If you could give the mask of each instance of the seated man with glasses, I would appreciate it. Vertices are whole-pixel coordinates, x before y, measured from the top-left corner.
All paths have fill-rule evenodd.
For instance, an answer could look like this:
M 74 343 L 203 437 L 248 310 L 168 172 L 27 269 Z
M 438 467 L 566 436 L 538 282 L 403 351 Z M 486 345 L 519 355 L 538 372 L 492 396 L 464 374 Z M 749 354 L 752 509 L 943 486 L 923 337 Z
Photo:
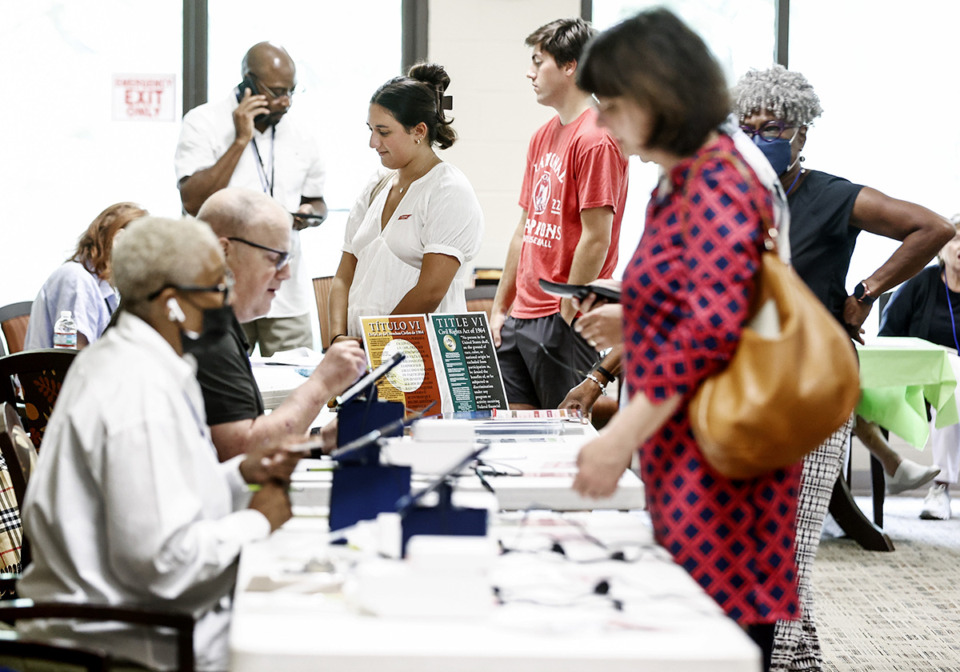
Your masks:
M 229 187 L 212 195 L 199 211 L 198 217 L 210 225 L 220 242 L 233 277 L 233 314 L 225 334 L 214 340 L 199 339 L 187 347 L 198 359 L 198 373 L 213 441 L 222 460 L 269 445 L 279 437 L 292 433 L 304 434 L 328 400 L 354 381 L 364 370 L 366 362 L 362 349 L 354 340 L 333 345 L 312 375 L 269 415 L 264 415 L 264 406 L 247 354 L 247 342 L 241 325 L 266 314 L 282 284 L 290 278 L 291 216 L 273 199 L 257 191 Z
M 328 211 L 323 196 L 325 171 L 315 139 L 290 113 L 296 86 L 296 66 L 286 50 L 267 41 L 252 46 L 242 61 L 242 81 L 229 96 L 196 107 L 185 115 L 176 151 L 175 166 L 184 211 L 194 215 L 213 193 L 228 186 L 255 189 L 274 198 L 288 211 L 295 213 L 292 236 L 289 244 L 290 278 L 278 295 L 269 315 L 245 323 L 244 328 L 252 347 L 257 345 L 264 356 L 298 347 L 313 347 L 313 327 L 309 314 L 313 295 L 306 269 L 301 268 L 299 230 L 322 223 Z

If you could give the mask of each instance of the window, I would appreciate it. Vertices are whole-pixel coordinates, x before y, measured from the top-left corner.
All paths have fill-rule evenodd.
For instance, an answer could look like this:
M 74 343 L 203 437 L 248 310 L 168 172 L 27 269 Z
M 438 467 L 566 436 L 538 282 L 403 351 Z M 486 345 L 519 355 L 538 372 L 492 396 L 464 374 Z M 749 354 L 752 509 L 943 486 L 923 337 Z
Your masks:
M 954 32 L 960 15 L 960 6 L 950 0 L 930 0 L 912 5 L 909 11 L 878 11 L 878 4 L 864 0 L 850 0 L 840 3 L 823 0 L 807 0 L 791 3 L 790 67 L 806 75 L 819 97 L 824 113 L 811 127 L 804 151 L 806 168 L 819 169 L 880 190 L 891 197 L 918 203 L 947 217 L 960 211 L 960 172 L 952 168 L 960 151 L 960 128 L 951 120 L 960 103 L 960 90 L 949 82 L 957 61 Z M 865 233 L 860 235 L 847 280 L 848 290 L 875 271 L 895 250 L 899 242 Z M 868 337 L 878 332 L 878 310 L 873 310 L 865 326 Z M 839 60 L 836 51 L 823 45 L 846 45 Z
M 775 12 L 775 0 L 726 0 L 714 3 L 695 0 L 593 0 L 592 22 L 600 31 L 641 10 L 662 5 L 674 12 L 702 37 L 717 58 L 731 85 L 751 67 L 765 68 L 774 62 Z M 659 168 L 652 164 L 644 164 L 636 157 L 630 157 L 630 187 L 621 230 L 619 265 L 614 277 L 619 277 L 631 258 L 642 233 L 645 208 L 650 194 L 656 183 Z
M 268 39 L 287 48 L 297 66 L 298 89 L 290 112 L 314 132 L 320 143 L 327 169 L 326 199 L 331 215 L 321 227 L 305 231 L 301 238 L 308 271 L 313 277 L 334 274 L 340 258 L 346 216 L 366 182 L 380 165 L 377 155 L 368 147 L 369 133 L 366 124 L 369 99 L 377 88 L 391 77 L 401 74 L 401 0 L 365 0 L 361 13 L 354 4 L 325 2 L 307 3 L 297 0 L 274 0 L 266 12 L 262 0 L 209 0 L 208 101 L 226 96 L 240 81 L 242 57 L 252 45 Z
M 11 251 L 0 270 L 0 305 L 21 300 L 32 300 L 48 275 L 74 251 L 77 239 L 96 215 L 111 203 L 134 200 L 156 214 L 179 215 L 180 207 L 173 167 L 173 155 L 179 128 L 182 27 L 180 3 L 144 3 L 137 0 L 104 0 L 96 3 L 61 0 L 34 0 L 30 2 L 4 4 L 0 35 L 9 66 L 3 74 L 8 106 L 4 114 L 6 137 L 0 179 L 4 189 L 2 218 L 5 250 Z M 172 75 L 175 98 L 171 120 L 114 120 L 115 75 Z

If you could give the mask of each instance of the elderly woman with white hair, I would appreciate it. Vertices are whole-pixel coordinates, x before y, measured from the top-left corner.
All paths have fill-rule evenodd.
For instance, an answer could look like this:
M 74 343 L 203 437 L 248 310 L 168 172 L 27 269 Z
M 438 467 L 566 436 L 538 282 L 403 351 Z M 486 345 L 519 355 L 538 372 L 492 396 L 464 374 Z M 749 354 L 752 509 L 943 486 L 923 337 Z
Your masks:
M 177 608 L 197 616 L 195 635 L 197 669 L 226 670 L 230 599 L 240 550 L 244 543 L 266 537 L 291 516 L 286 484 L 297 458 L 293 452 L 274 447 L 220 464 L 211 443 L 193 357 L 182 357 L 184 340 L 222 328 L 229 305 L 230 278 L 219 242 L 207 225 L 195 219 L 142 218 L 129 225 L 113 251 L 113 275 L 124 302 L 118 320 L 98 341 L 79 354 L 66 379 L 50 421 L 23 509 L 24 527 L 32 543 L 33 559 L 18 587 L 21 594 L 32 599 Z M 141 665 L 170 668 L 174 659 L 172 636 L 130 627 L 37 623 L 31 626 L 31 636 L 77 638 Z M 251 497 L 249 483 L 261 486 Z
M 744 131 L 766 155 L 786 191 L 791 217 L 789 236 L 793 266 L 805 282 L 854 339 L 862 342 L 863 324 L 875 300 L 885 291 L 915 275 L 955 233 L 945 219 L 921 206 L 889 197 L 878 191 L 823 172 L 804 169 L 802 154 L 812 122 L 822 114 L 819 98 L 804 75 L 776 66 L 764 71 L 752 70 L 742 77 L 734 89 L 735 106 Z M 797 520 L 797 556 L 803 620 L 778 622 L 772 661 L 772 670 L 820 670 L 823 662 L 814 620 L 810 576 L 833 487 L 841 468 L 841 458 L 850 435 L 852 420 L 805 459 Z M 902 242 L 895 252 L 869 276 L 858 282 L 852 296 L 846 292 L 846 278 L 857 237 L 862 230 Z M 901 487 L 915 487 L 934 476 L 922 467 L 895 457 L 884 466 L 895 465 L 893 482 Z

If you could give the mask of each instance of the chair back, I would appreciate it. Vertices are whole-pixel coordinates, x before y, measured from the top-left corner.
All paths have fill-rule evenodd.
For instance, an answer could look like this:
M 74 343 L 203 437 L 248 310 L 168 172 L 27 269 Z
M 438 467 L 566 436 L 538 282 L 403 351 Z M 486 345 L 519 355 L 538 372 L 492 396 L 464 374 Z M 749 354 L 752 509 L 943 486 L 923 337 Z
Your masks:
M 465 298 L 468 311 L 485 311 L 489 322 L 493 304 L 497 289 L 497 284 L 479 285 L 465 290 Z
M 6 401 L 15 407 L 25 430 L 29 435 L 35 447 L 39 448 L 48 421 L 68 370 L 77 354 L 77 350 L 61 349 L 40 349 L 11 354 L 0 358 L 0 401 Z
M 312 280 L 320 328 L 321 346 L 324 351 L 330 346 L 330 342 L 333 336 L 330 332 L 329 311 L 329 294 L 335 276 L 324 276 L 315 278 Z
M 6 344 L 6 351 L 0 344 L 0 356 L 19 352 L 23 349 L 33 301 L 23 301 L 0 307 L 0 325 Z
M 27 460 L 30 454 L 36 455 L 35 449 L 20 424 L 19 417 L 14 408 L 3 401 L 0 405 L 0 573 L 19 573 L 29 561 L 29 551 L 25 551 L 20 510 L 24 500 L 27 480 L 21 467 L 19 451 L 25 451 Z
M 37 602 L 27 599 L 0 601 L 0 622 L 12 624 L 26 619 L 60 619 L 99 622 L 119 622 L 172 631 L 175 637 L 176 649 L 175 671 L 180 672 L 193 672 L 195 666 L 194 643 L 195 618 L 190 614 L 162 608 L 149 608 L 133 605 L 112 605 L 70 602 Z M 0 640 L 4 632 L 0 631 Z
M 0 638 L 0 669 L 6 670 L 62 669 L 80 672 L 107 672 L 112 669 L 111 657 L 105 652 L 80 646 L 71 641 L 55 640 L 44 642 L 20 639 L 16 632 L 4 632 Z

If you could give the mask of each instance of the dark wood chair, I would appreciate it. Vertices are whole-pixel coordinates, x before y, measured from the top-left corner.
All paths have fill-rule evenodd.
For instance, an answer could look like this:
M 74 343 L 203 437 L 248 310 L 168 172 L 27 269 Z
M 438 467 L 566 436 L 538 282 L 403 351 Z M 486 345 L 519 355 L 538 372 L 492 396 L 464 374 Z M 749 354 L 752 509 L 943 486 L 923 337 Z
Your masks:
M 13 625 L 18 621 L 33 619 L 76 619 L 90 621 L 113 622 L 174 630 L 176 639 L 177 671 L 192 672 L 194 665 L 193 634 L 195 622 L 190 614 L 170 610 L 119 605 L 49 602 L 36 602 L 25 599 L 0 599 L 0 621 Z M 9 598 L 16 596 L 17 583 L 20 577 L 18 569 L 25 568 L 30 561 L 29 546 L 20 526 L 19 506 L 29 480 L 36 454 L 35 449 L 19 425 L 19 417 L 6 402 L 0 405 L 3 423 L 0 439 L 3 460 L 10 468 L 11 481 L 17 480 L 18 484 L 10 488 L 20 493 L 12 508 L 7 509 L 7 501 L 0 492 L 0 514 L 4 529 L 0 535 L 7 534 L 8 521 L 16 517 L 17 533 L 21 547 L 18 566 L 8 565 L 4 573 L 0 575 L 0 593 Z M 21 639 L 5 630 L 0 632 L 0 657 L 21 658 L 80 663 L 69 656 L 61 660 L 55 647 L 43 649 L 52 642 L 39 643 Z M 68 652 L 81 650 L 71 644 L 58 646 Z M 110 662 L 109 656 L 99 652 L 98 657 Z M 110 669 L 109 667 L 89 667 L 93 670 Z M 94 663 L 98 656 L 89 656 L 89 660 Z M 20 468 L 21 461 L 28 466 L 25 470 Z M 13 541 L 13 530 L 9 530 Z
M 193 672 L 195 664 L 193 635 L 194 631 L 194 620 L 192 616 L 184 613 L 153 608 L 149 609 L 126 606 L 115 606 L 59 602 L 36 602 L 26 599 L 17 599 L 6 601 L 0 601 L 0 622 L 15 624 L 15 622 L 33 619 L 68 620 L 79 620 L 99 622 L 117 622 L 168 630 L 175 632 L 176 648 L 176 672 Z M 0 654 L 4 651 L 0 645 Z
M 318 316 L 320 331 L 320 339 L 322 350 L 326 351 L 329 346 L 333 336 L 330 332 L 329 311 L 329 294 L 335 276 L 314 277 L 312 280 Z
M 16 408 L 24 428 L 37 448 L 39 448 L 48 421 L 68 370 L 78 351 L 66 349 L 41 349 L 16 353 L 0 358 L 0 401 L 6 401 Z
M 6 344 L 6 350 L 0 343 L 0 356 L 19 352 L 23 349 L 33 301 L 23 301 L 0 307 L 0 325 Z
M 489 322 L 491 311 L 497 289 L 497 284 L 486 284 L 465 289 L 465 296 L 468 311 L 482 311 L 486 313 Z
M 85 672 L 109 672 L 112 668 L 112 659 L 106 652 L 84 647 L 82 648 L 72 642 L 61 640 L 54 640 L 43 642 L 21 639 L 15 631 L 0 632 L 0 670 L 12 670 L 18 672 L 28 672 L 35 669 L 35 663 L 44 663 L 44 669 L 49 665 Z

